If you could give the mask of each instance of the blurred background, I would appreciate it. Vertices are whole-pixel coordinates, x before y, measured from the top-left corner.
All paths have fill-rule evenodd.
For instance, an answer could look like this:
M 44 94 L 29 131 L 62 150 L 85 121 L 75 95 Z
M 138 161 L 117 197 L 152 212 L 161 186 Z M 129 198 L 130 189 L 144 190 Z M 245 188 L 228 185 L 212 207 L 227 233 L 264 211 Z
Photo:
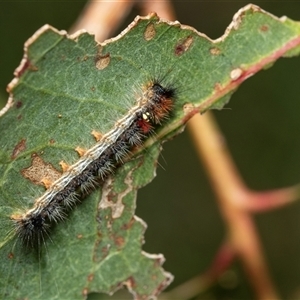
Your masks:
M 139 191 L 137 213 L 148 225 L 145 238 L 144 250 L 150 253 L 163 253 L 166 258 L 164 268 L 176 276 L 171 288 L 205 271 L 209 266 L 226 233 L 226 228 L 221 218 L 214 194 L 201 163 L 198 159 L 187 132 L 185 132 L 164 145 L 157 178 L 151 184 Z M 250 188 L 257 190 L 264 190 L 292 185 L 300 182 L 300 83 L 300 57 L 280 59 L 272 68 L 261 72 L 244 83 L 233 96 L 225 110 L 214 112 L 232 155 L 245 181 Z M 23 44 L 38 28 L 47 23 L 59 29 L 68 30 L 84 7 L 85 1 L 0 1 L 0 108 L 4 105 L 7 99 L 6 86 L 13 78 L 13 71 L 19 64 L 23 55 Z M 283 299 L 300 299 L 300 201 L 292 205 L 255 216 L 256 222 L 262 242 L 271 275 Z M 173 1 L 178 20 L 183 24 L 190 25 L 214 39 L 221 36 L 237 11 L 248 3 L 247 1 L 208 1 Z M 240 264 L 236 262 L 226 276 L 211 289 L 196 299 L 253 299 L 253 295 Z M 300 20 L 300 1 L 282 1 L 255 1 L 256 5 L 277 16 L 285 15 L 295 20 Z M 116 33 L 125 28 L 139 12 L 133 10 Z

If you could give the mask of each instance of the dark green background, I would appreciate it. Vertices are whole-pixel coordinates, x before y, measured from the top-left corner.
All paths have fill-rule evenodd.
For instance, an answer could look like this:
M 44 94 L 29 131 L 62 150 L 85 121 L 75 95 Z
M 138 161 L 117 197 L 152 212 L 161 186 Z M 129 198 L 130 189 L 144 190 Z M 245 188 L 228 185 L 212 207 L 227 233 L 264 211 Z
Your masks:
M 175 275 L 173 287 L 206 270 L 223 239 L 226 229 L 220 216 L 214 195 L 204 171 L 186 132 L 164 146 L 157 177 L 152 184 L 139 191 L 137 215 L 147 222 L 146 241 L 144 248 L 149 253 L 163 253 L 167 259 L 163 267 Z M 300 117 L 300 57 L 289 59 L 281 59 L 271 68 L 247 80 L 233 96 L 226 109 L 215 113 L 235 161 L 243 177 L 250 188 L 261 190 L 282 187 L 300 182 Z M 84 6 L 85 1 L 0 1 L 0 99 L 2 106 L 8 97 L 4 89 L 13 77 L 12 73 L 22 59 L 24 42 L 41 26 L 48 23 L 59 29 L 68 29 Z M 256 221 L 273 279 L 284 299 L 299 299 L 300 281 L 300 202 L 285 208 L 256 216 Z M 244 1 L 174 1 L 177 19 L 183 24 L 191 25 L 211 38 L 217 38 L 222 35 L 237 10 L 248 3 Z M 237 263 L 233 268 L 238 278 L 235 288 L 227 289 L 218 284 L 199 299 L 252 299 L 253 295 L 240 267 Z M 272 2 L 258 1 L 254 3 L 277 16 L 286 15 L 295 20 L 300 20 L 300 1 L 282 1 Z M 120 30 L 127 26 L 139 12 L 134 10 L 121 27 Z

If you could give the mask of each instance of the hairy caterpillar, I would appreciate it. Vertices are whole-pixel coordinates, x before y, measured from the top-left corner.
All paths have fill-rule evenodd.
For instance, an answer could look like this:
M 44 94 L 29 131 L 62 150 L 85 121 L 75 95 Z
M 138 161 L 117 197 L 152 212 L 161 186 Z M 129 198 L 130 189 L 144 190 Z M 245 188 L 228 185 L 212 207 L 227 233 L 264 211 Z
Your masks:
M 156 126 L 159 126 L 169 115 L 173 107 L 176 94 L 176 90 L 170 86 L 164 87 L 159 80 L 151 80 L 144 88 L 135 106 L 130 109 L 127 114 L 117 121 L 111 130 L 104 134 L 94 146 L 85 152 L 77 162 L 69 167 L 62 175 L 62 176 L 52 183 L 42 196 L 35 200 L 33 207 L 21 214 L 14 214 L 10 217 L 13 222 L 17 236 L 27 245 L 32 244 L 47 235 L 51 224 L 59 221 L 65 219 L 68 210 L 74 206 L 80 197 L 92 188 L 96 186 L 99 180 L 103 181 L 122 163 L 125 156 L 136 146 L 141 146 L 145 139 L 150 136 Z

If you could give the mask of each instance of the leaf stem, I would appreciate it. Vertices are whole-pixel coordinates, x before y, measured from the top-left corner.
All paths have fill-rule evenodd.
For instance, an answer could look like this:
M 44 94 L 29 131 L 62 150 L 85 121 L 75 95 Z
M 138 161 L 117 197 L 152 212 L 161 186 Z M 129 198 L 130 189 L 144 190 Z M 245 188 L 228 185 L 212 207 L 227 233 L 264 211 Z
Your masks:
M 238 203 L 249 203 L 253 200 L 254 196 L 263 197 L 264 193 L 255 193 L 247 189 L 231 157 L 224 140 L 215 122 L 211 113 L 207 113 L 203 116 L 195 115 L 188 124 L 188 127 L 192 137 L 207 170 L 220 205 L 220 209 L 227 226 L 229 240 L 235 250 L 236 254 L 241 260 L 250 281 L 256 293 L 258 299 L 278 299 L 277 292 L 271 281 L 259 239 L 252 216 L 246 205 L 241 205 Z M 271 204 L 273 198 L 280 202 L 288 201 L 281 197 L 286 194 L 282 192 L 280 198 L 278 192 L 268 192 L 268 198 L 269 207 L 273 207 Z

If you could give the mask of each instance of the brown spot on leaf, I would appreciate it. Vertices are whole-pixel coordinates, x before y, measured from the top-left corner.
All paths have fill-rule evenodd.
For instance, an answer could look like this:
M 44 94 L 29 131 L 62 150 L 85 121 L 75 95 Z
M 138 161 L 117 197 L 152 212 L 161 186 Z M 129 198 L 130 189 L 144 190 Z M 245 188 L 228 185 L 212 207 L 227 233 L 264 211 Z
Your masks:
M 85 298 L 88 294 L 88 288 L 84 288 L 82 292 L 82 294 Z
M 111 246 L 109 245 L 107 245 L 101 248 L 101 255 L 102 253 L 101 258 L 104 259 L 109 254 Z
M 264 32 L 268 31 L 268 29 L 269 29 L 267 25 L 262 25 L 260 28 L 260 30 Z
M 188 36 L 183 40 L 178 43 L 175 47 L 175 55 L 180 56 L 184 53 L 189 49 L 193 42 L 193 38 L 192 36 Z
M 15 75 L 16 77 L 20 77 L 26 70 L 37 71 L 38 69 L 37 67 L 31 64 L 30 60 L 27 59 L 24 63 L 23 62 L 21 66 L 20 64 L 20 68 L 19 68 L 15 71 Z
M 237 69 L 233 69 L 230 73 L 230 76 L 233 81 L 234 81 L 240 78 L 240 77 L 243 73 L 243 70 L 240 68 L 235 68 Z
M 83 237 L 83 235 L 82 234 L 78 234 L 77 237 L 78 239 L 82 239 Z
M 15 103 L 15 107 L 18 108 L 22 107 L 23 103 L 20 101 L 18 101 Z
M 102 47 L 100 47 L 96 56 L 95 59 L 96 68 L 100 70 L 102 70 L 106 68 L 109 65 L 110 61 L 110 53 L 102 54 Z
M 26 149 L 26 139 L 23 138 L 15 147 L 13 150 L 11 157 L 13 159 L 15 159 L 20 153 Z
M 13 259 L 14 258 L 14 254 L 11 252 L 9 252 L 8 257 L 9 259 Z
M 88 281 L 91 282 L 94 278 L 94 274 L 89 274 L 88 277 Z
M 98 56 L 97 58 L 96 65 L 97 69 L 101 70 L 106 68 L 109 65 L 110 61 L 110 54 L 109 53 L 102 56 Z
M 115 203 L 115 201 L 116 193 L 111 192 L 111 193 L 107 195 L 107 201 L 110 202 Z
M 121 236 L 119 236 L 114 239 L 115 243 L 118 247 L 122 247 L 124 245 L 125 241 L 123 237 Z
M 148 41 L 154 38 L 156 34 L 156 30 L 154 25 L 153 23 L 149 23 L 146 27 L 145 31 L 144 32 L 144 38 L 147 42 Z
M 183 110 L 185 114 L 187 114 L 194 110 L 195 108 L 195 106 L 191 103 L 185 103 L 183 106 Z
M 131 289 L 136 286 L 136 283 L 132 275 L 131 277 L 130 277 L 126 280 L 125 284 L 129 290 L 133 290 Z
M 133 225 L 135 221 L 133 217 L 130 221 L 122 226 L 122 229 L 126 230 L 130 229 Z
M 55 140 L 54 139 L 50 139 L 49 143 L 50 141 L 50 144 L 54 144 L 55 142 Z
M 221 50 L 219 48 L 215 47 L 214 47 L 210 49 L 210 53 L 213 55 L 217 55 L 216 56 L 220 54 L 221 52 Z
M 38 67 L 31 65 L 30 68 L 31 71 L 38 71 Z
M 30 167 L 22 169 L 21 172 L 22 176 L 29 180 L 35 184 L 40 185 L 44 185 L 43 181 L 47 180 L 51 182 L 53 182 L 58 179 L 61 175 L 61 173 L 54 168 L 50 163 L 45 163 L 42 158 L 37 155 L 36 153 L 32 155 L 32 162 Z
M 182 121 L 183 124 L 187 122 L 194 114 L 199 112 L 192 103 L 185 103 L 183 106 L 184 117 Z
M 17 71 L 17 73 L 15 74 L 18 78 L 19 77 L 28 69 L 30 65 L 30 61 L 28 59 L 23 63 L 22 68 L 21 68 L 15 71 Z
M 218 81 L 216 84 L 215 82 L 214 88 L 216 91 L 217 92 L 221 91 L 222 90 L 222 86 Z

